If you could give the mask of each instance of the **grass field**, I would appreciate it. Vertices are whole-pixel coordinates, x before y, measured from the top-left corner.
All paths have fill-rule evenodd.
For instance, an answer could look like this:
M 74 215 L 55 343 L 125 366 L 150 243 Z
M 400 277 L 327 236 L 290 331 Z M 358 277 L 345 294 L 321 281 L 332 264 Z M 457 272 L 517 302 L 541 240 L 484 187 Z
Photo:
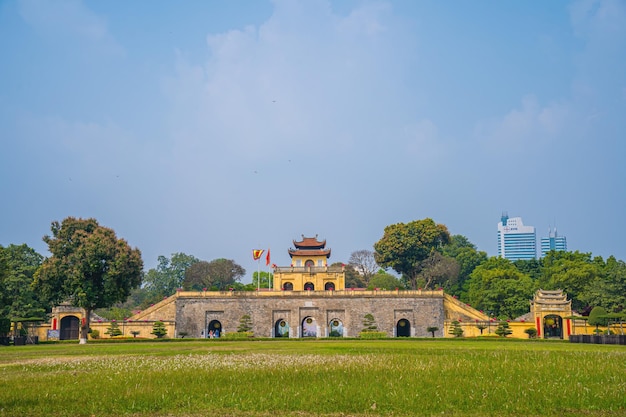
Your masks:
M 509 340 L 396 339 L 390 340 L 300 340 L 225 341 L 219 340 L 124 343 L 59 344 L 11 347 L 0 347 L 0 416 L 296 416 L 303 417 L 316 415 L 349 416 L 379 415 L 392 416 L 626 416 L 626 349 L 621 346 L 571 344 L 564 342 Z

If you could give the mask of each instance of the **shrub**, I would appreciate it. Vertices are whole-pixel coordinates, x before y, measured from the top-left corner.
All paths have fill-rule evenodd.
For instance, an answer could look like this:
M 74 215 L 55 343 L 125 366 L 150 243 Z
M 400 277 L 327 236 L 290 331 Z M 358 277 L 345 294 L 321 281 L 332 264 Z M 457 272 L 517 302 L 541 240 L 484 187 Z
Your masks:
M 110 323 L 110 324 L 105 333 L 106 334 L 108 334 L 111 338 L 122 335 L 122 332 L 119 327 L 119 324 L 115 320 Z
M 374 331 L 363 331 L 359 333 L 359 337 L 363 339 L 382 339 L 387 337 L 387 336 L 386 332 Z
M 167 334 L 167 330 L 164 323 L 161 321 L 156 321 L 153 325 L 153 329 L 151 333 L 152 334 L 156 336 L 158 338 L 162 338 Z
M 90 333 L 92 339 L 99 339 L 100 335 L 100 331 L 96 329 L 90 329 L 89 333 Z
M 228 340 L 239 340 L 251 338 L 253 337 L 253 333 L 251 332 L 232 332 L 228 333 L 222 334 L 221 338 Z
M 589 315 L 588 323 L 593 326 L 596 326 L 596 330 L 598 330 L 598 326 L 606 326 L 608 321 L 606 317 L 607 313 L 605 309 L 600 306 L 595 306 L 591 311 Z
M 537 330 L 534 328 L 529 328 L 524 330 L 525 333 L 528 334 L 529 338 L 535 338 L 537 335 Z
M 430 326 L 428 327 L 427 328 L 427 332 L 429 332 L 431 333 L 433 338 L 435 337 L 435 332 L 439 330 L 439 328 L 435 326 Z
M 378 328 L 374 317 L 372 314 L 369 313 L 364 316 L 363 321 L 363 326 L 362 333 L 365 332 L 377 332 Z
M 251 318 L 249 314 L 244 314 L 240 319 L 239 325 L 236 332 L 243 333 L 251 332 L 253 323 Z
M 464 331 L 461 326 L 459 321 L 455 320 L 451 323 L 451 325 L 449 330 L 450 331 L 448 332 L 456 337 L 462 337 L 464 333 Z
M 511 330 L 508 322 L 504 321 L 500 321 L 495 331 L 496 334 L 501 337 L 505 337 L 511 334 L 512 334 L 512 330 Z

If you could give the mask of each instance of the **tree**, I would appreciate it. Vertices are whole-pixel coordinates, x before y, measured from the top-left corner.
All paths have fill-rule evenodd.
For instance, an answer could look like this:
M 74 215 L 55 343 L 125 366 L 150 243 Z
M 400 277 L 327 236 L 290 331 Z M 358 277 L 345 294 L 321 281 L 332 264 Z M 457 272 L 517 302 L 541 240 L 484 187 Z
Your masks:
M 449 294 L 458 296 L 463 302 L 468 302 L 469 281 L 470 275 L 476 267 L 485 262 L 488 258 L 486 252 L 477 250 L 475 245 L 470 242 L 465 236 L 459 235 L 453 235 L 450 242 L 443 247 L 442 253 L 446 256 L 455 259 L 459 268 L 458 276 L 455 282 L 451 282 L 445 288 Z
M 269 272 L 265 271 L 260 271 L 260 284 L 258 281 L 259 271 L 253 272 L 252 283 L 255 288 L 271 288 L 273 280 L 273 274 Z
M 172 254 L 170 259 L 162 255 L 158 257 L 158 264 L 155 269 L 151 269 L 145 274 L 143 287 L 149 294 L 145 299 L 145 305 L 156 302 L 175 293 L 177 289 L 183 287 L 187 269 L 199 261 L 196 257 L 180 252 Z
M 454 335 L 454 337 L 462 337 L 464 333 L 464 331 L 460 324 L 460 322 L 456 320 L 453 320 L 451 324 L 449 331 L 450 334 Z
M 366 286 L 361 275 L 356 271 L 352 265 L 343 265 L 340 261 L 335 263 L 331 264 L 331 266 L 344 266 L 345 276 L 346 274 L 345 281 L 345 288 L 365 288 Z
M 589 315 L 588 322 L 591 326 L 596 326 L 595 334 L 599 334 L 600 332 L 598 328 L 600 326 L 606 326 L 608 323 L 607 317 L 607 313 L 606 309 L 600 306 L 595 306 L 591 311 Z
M 238 333 L 243 333 L 250 332 L 252 329 L 253 323 L 250 315 L 246 314 L 240 318 L 240 321 L 237 330 Z
M 374 275 L 379 268 L 374 257 L 374 252 L 367 250 L 360 250 L 353 252 L 350 256 L 348 264 L 352 266 L 359 274 L 362 278 L 364 284 L 367 286 L 371 277 Z
M 431 333 L 433 338 L 435 337 L 435 332 L 439 330 L 439 328 L 435 326 L 430 326 L 428 327 L 427 328 L 427 332 L 429 332 Z
M 194 289 L 199 290 L 202 288 L 208 288 L 212 290 L 226 290 L 242 278 L 246 273 L 245 269 L 231 260 L 220 258 L 210 262 L 200 261 L 190 267 L 186 272 L 183 287 L 187 289 Z
M 111 338 L 122 335 L 122 332 L 116 320 L 112 320 L 107 328 L 107 331 L 104 333 L 110 335 Z
M 589 283 L 594 282 L 602 274 L 602 267 L 598 260 L 593 260 L 590 253 L 571 252 L 559 251 L 551 251 L 543 259 L 542 277 L 540 279 L 541 287 L 545 289 L 562 289 L 572 300 L 572 310 L 580 311 L 587 305 L 580 297 L 584 298 L 583 293 L 587 290 Z
M 211 286 L 215 286 L 220 290 L 226 289 L 232 284 L 240 280 L 246 274 L 246 270 L 232 260 L 221 258 L 210 262 L 210 272 Z
M 434 289 L 437 287 L 443 288 L 447 290 L 457 283 L 459 272 L 459 266 L 455 259 L 443 255 L 436 251 L 432 251 L 430 255 L 421 262 L 421 269 L 417 276 L 417 281 L 419 286 L 425 289 Z
M 385 227 L 383 238 L 374 244 L 376 262 L 383 268 L 391 267 L 397 272 L 406 276 L 410 287 L 416 290 L 418 274 L 423 270 L 422 262 L 428 258 L 435 251 L 441 251 L 443 246 L 450 241 L 450 235 L 445 225 L 436 224 L 430 217 L 422 220 L 413 221 L 406 224 L 400 223 Z
M 43 260 L 43 256 L 39 254 L 33 249 L 24 244 L 20 245 L 14 245 L 12 244 L 5 248 L 0 246 L 1 255 L 4 259 L 4 278 L 0 277 L 2 289 L 2 293 L 5 298 L 4 303 L 4 308 L 0 307 L 0 317 L 4 316 L 16 321 L 16 319 L 33 319 L 38 318 L 43 321 L 45 313 L 45 307 L 35 292 L 32 287 L 35 273 L 40 266 Z
M 489 314 L 499 317 L 513 319 L 527 312 L 530 300 L 537 287 L 531 278 L 517 270 L 510 260 L 498 257 L 492 257 L 475 269 L 470 276 L 468 297 L 472 306 Z
M 401 289 L 405 289 L 404 285 L 400 279 L 393 275 L 389 274 L 385 272 L 381 268 L 378 273 L 372 276 L 367 287 L 367 288 L 371 290 L 376 288 L 388 290 Z
M 51 228 L 52 236 L 44 236 L 44 240 L 48 245 L 51 256 L 45 260 L 35 275 L 34 288 L 49 302 L 56 304 L 69 299 L 73 304 L 86 310 L 80 333 L 80 344 L 87 342 L 91 312 L 95 309 L 108 307 L 127 298 L 131 290 L 141 284 L 143 263 L 140 250 L 131 248 L 125 240 L 117 238 L 113 230 L 99 225 L 95 219 L 84 219 L 68 217 L 61 223 L 53 222 Z
M 510 327 L 509 323 L 506 321 L 500 321 L 495 331 L 496 334 L 501 337 L 506 337 L 511 334 L 512 334 L 512 330 Z
M 607 260 L 605 265 L 602 266 L 600 274 L 587 285 L 582 293 L 578 297 L 584 304 L 604 307 L 607 311 L 614 312 L 623 311 L 626 307 L 626 263 L 620 260 L 618 261 L 614 256 L 610 256 Z
M 210 284 L 210 266 L 209 262 L 205 261 L 199 261 L 190 266 L 185 272 L 182 287 L 186 290 L 199 291 L 205 288 L 209 288 Z
M 363 327 L 362 332 L 374 332 L 378 331 L 378 329 L 374 316 L 370 313 L 369 313 L 364 316 L 363 321 Z
M 155 335 L 158 338 L 162 338 L 167 334 L 167 330 L 164 323 L 165 322 L 159 321 L 154 322 L 153 327 L 151 334 Z

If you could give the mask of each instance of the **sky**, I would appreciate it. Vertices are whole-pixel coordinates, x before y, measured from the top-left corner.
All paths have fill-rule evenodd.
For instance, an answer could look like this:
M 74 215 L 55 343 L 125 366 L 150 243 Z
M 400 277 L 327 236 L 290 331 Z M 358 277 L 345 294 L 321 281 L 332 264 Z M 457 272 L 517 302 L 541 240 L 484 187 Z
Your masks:
M 536 227 L 538 240 L 553 226 L 567 239 L 568 249 L 626 260 L 626 186 L 626 2 L 606 0 L 526 2 L 304 0 L 154 1 L 2 0 L 0 10 L 0 246 L 25 243 L 45 256 L 49 255 L 42 237 L 50 232 L 50 224 L 70 216 L 95 219 L 141 250 L 146 270 L 156 266 L 158 256 L 182 252 L 204 260 L 230 258 L 247 269 L 246 283 L 261 265 L 252 260 L 252 249 L 271 249 L 271 263 L 290 265 L 288 249 L 303 236 L 319 236 L 332 250 L 331 262 L 347 262 L 352 251 L 372 249 L 388 225 L 429 218 L 447 226 L 451 234 L 462 234 L 488 255 L 497 256 L 497 224 L 503 211 Z

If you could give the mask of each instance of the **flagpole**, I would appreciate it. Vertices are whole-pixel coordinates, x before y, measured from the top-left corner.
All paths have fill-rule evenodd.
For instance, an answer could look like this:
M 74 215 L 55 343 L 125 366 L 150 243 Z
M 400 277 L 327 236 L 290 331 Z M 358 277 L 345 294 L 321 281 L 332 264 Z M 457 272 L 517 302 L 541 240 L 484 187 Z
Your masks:
M 268 269 L 268 290 L 271 290 L 271 283 L 270 266 L 271 260 L 270 249 L 268 246 L 268 252 L 266 258 L 266 265 Z
M 257 261 L 258 265 L 257 278 L 257 291 L 261 290 L 260 289 L 260 283 L 261 279 L 260 274 L 260 256 L 259 259 Z

